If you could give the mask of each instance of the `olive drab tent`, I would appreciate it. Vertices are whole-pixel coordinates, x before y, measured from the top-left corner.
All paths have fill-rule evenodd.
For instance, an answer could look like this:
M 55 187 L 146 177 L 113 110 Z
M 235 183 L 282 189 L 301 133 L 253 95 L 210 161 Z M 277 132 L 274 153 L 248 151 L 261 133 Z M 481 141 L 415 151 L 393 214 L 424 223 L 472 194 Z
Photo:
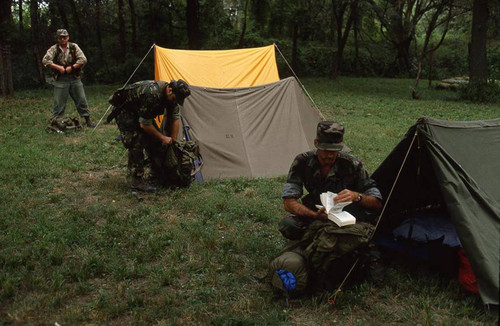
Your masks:
M 500 119 L 461 122 L 445 121 L 428 118 L 420 118 L 372 175 L 387 201 L 380 224 L 380 229 L 394 228 L 408 212 L 427 207 L 438 206 L 445 208 L 445 217 L 451 219 L 462 246 L 466 253 L 476 277 L 480 296 L 485 305 L 498 307 L 499 299 L 500 212 L 500 179 L 497 174 L 500 169 Z
M 297 154 L 312 149 L 317 123 L 322 120 L 321 114 L 309 101 L 295 78 L 279 79 L 275 56 L 274 45 L 258 48 L 231 50 L 173 50 L 155 46 L 155 79 L 168 81 L 182 79 L 190 85 L 191 95 L 184 102 L 181 112 L 183 119 L 189 127 L 192 138 L 198 142 L 203 161 L 201 172 L 204 179 L 235 177 L 262 177 L 277 176 L 286 174 L 293 159 Z

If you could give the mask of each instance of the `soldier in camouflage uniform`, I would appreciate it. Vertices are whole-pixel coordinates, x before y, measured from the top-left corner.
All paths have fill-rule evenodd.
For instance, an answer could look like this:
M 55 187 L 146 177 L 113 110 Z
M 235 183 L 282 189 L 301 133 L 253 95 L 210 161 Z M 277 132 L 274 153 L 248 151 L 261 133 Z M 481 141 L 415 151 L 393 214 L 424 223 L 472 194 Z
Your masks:
M 154 156 L 162 145 L 170 145 L 176 140 L 179 129 L 179 105 L 183 105 L 184 99 L 190 95 L 188 85 L 182 80 L 168 82 L 147 80 L 137 82 L 117 91 L 110 101 L 115 107 L 112 113 L 116 119 L 121 135 L 122 142 L 128 150 L 128 160 L 129 178 L 131 182 L 131 190 L 154 192 L 156 188 L 144 182 L 144 149 L 154 166 Z M 158 116 L 163 114 L 162 131 L 157 128 L 153 120 Z M 153 173 L 157 167 L 152 166 Z
M 287 180 L 282 191 L 285 209 L 289 214 L 279 222 L 280 232 L 290 240 L 280 254 L 270 263 L 271 283 L 275 288 L 282 290 L 289 295 L 328 290 L 341 283 L 358 257 L 360 262 L 355 272 L 372 270 L 369 265 L 374 260 L 373 253 L 367 251 L 374 227 L 371 223 L 374 216 L 367 213 L 367 211 L 376 212 L 382 209 L 382 198 L 380 192 L 358 159 L 342 151 L 344 147 L 343 141 L 344 127 L 336 122 L 324 121 L 317 125 L 317 137 L 314 141 L 315 150 L 297 155 L 291 166 Z M 353 202 L 344 209 L 356 217 L 356 224 L 340 227 L 329 220 L 324 207 L 318 209 L 315 205 L 321 205 L 320 194 L 329 191 L 339 194 L 333 199 L 337 202 Z M 309 193 L 303 197 L 303 187 Z
M 317 137 L 314 141 L 314 145 L 318 149 L 297 155 L 290 169 L 287 181 L 282 190 L 282 195 L 285 210 L 291 214 L 280 222 L 280 230 L 284 236 L 290 239 L 300 239 L 310 223 L 317 219 L 326 219 L 327 215 L 323 208 L 317 209 L 315 205 L 321 205 L 320 194 L 329 191 L 337 193 L 336 202 L 353 202 L 353 205 L 347 206 L 345 210 L 350 211 L 359 220 L 369 221 L 370 215 L 365 211 L 379 211 L 382 206 L 382 196 L 374 181 L 370 177 L 360 161 L 353 156 L 341 151 L 343 147 L 343 141 L 344 127 L 336 122 L 325 121 L 319 123 L 317 127 Z M 309 193 L 299 201 L 303 194 L 304 187 Z
M 81 74 L 83 66 L 88 62 L 84 54 L 77 44 L 69 42 L 69 35 L 66 29 L 59 29 L 57 32 L 58 43 L 49 48 L 42 60 L 43 65 L 54 70 L 56 79 L 54 83 L 54 98 L 53 111 L 51 120 L 64 114 L 68 93 L 75 103 L 78 112 L 81 117 L 85 118 L 87 126 L 92 127 L 96 127 L 90 120 L 90 113 L 87 102 L 83 85 L 81 81 Z

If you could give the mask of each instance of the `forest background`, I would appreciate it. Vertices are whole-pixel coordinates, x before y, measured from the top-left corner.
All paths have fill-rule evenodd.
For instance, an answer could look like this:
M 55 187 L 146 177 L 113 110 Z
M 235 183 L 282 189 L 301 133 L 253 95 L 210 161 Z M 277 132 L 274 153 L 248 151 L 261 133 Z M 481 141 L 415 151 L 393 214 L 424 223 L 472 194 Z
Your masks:
M 419 78 L 434 80 L 467 75 L 484 85 L 488 79 L 500 79 L 500 2 L 488 0 L 227 0 L 54 0 L 12 0 L 1 2 L 0 64 L 0 90 L 2 95 L 12 95 L 15 89 L 44 87 L 50 79 L 52 72 L 42 67 L 41 60 L 45 52 L 55 41 L 55 31 L 62 27 L 69 31 L 71 41 L 78 43 L 88 58 L 84 79 L 85 83 L 124 83 L 153 44 L 173 49 L 226 49 L 256 47 L 275 43 L 299 77 L 327 77 L 335 79 L 338 75 L 368 77 L 393 77 L 414 78 L 413 96 L 418 99 Z M 134 79 L 153 79 L 153 55 L 149 55 Z M 284 60 L 278 56 L 279 71 L 282 78 L 291 74 Z M 481 99 L 491 97 L 492 89 L 489 94 L 482 94 Z

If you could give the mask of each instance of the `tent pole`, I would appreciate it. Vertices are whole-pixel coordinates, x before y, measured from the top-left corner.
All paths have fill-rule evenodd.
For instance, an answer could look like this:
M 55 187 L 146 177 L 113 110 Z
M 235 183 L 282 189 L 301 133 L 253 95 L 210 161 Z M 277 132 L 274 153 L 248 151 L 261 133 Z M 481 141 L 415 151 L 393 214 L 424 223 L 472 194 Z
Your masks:
M 380 221 L 384 213 L 390 198 L 395 187 L 409 154 L 411 149 L 413 146 L 414 142 L 418 135 L 418 130 L 415 130 L 414 136 L 402 163 L 395 180 L 392 186 L 378 219 L 373 232 L 370 237 L 370 241 L 372 239 L 378 227 Z M 348 278 L 359 261 L 359 256 L 355 261 L 345 277 L 337 289 L 333 294 L 333 295 L 329 297 L 328 303 L 332 305 L 336 304 L 334 303 L 337 296 L 340 292 L 344 284 Z
M 325 120 L 325 119 L 322 113 L 319 109 L 310 95 L 307 91 L 305 87 L 301 82 L 288 62 L 282 53 L 279 49 L 276 43 L 274 43 L 275 48 L 276 48 L 294 76 L 303 90 L 306 94 L 311 102 L 318 112 L 323 120 Z
M 129 82 L 138 69 L 142 64 L 145 59 L 149 54 L 151 51 L 155 46 L 154 42 L 151 47 L 135 69 L 126 82 L 122 87 L 122 88 L 126 86 Z M 102 121 L 104 117 L 110 109 L 112 106 L 113 105 L 109 105 L 108 108 L 103 115 L 96 125 L 92 131 L 93 133 Z

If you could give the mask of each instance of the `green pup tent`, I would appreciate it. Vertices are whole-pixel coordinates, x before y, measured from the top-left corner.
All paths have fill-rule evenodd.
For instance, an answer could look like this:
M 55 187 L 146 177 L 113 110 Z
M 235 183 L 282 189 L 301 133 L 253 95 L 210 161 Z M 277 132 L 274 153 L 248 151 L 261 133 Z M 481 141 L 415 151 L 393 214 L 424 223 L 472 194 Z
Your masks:
M 436 206 L 442 207 L 446 212 L 446 217 L 451 220 L 477 280 L 479 294 L 485 306 L 498 309 L 499 297 L 500 214 L 500 179 L 498 175 L 500 168 L 500 119 L 461 122 L 440 120 L 422 117 L 411 127 L 403 138 L 372 175 L 386 200 L 379 227 L 380 231 L 394 228 L 410 212 Z

